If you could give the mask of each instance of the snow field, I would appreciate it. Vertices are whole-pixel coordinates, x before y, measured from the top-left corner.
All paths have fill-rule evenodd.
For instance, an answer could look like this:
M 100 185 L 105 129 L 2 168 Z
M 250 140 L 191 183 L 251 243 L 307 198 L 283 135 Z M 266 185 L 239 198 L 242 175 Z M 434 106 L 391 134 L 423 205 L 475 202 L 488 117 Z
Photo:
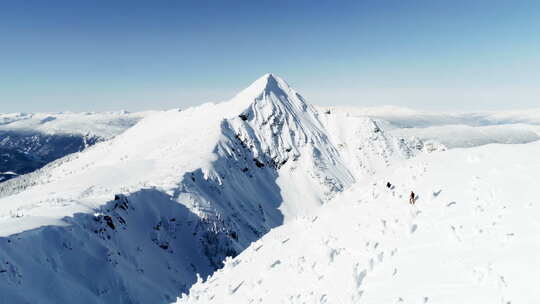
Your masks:
M 200 281 L 190 289 L 190 295 L 179 299 L 178 303 L 535 303 L 540 299 L 535 290 L 534 269 L 540 269 L 540 259 L 536 253 L 540 246 L 537 236 L 540 231 L 539 211 L 540 203 L 535 195 L 540 166 L 535 156 L 540 152 L 540 143 L 533 143 L 525 145 L 489 145 L 472 149 L 461 149 L 425 155 L 406 161 L 379 175 L 369 185 L 357 185 L 340 195 L 309 217 L 302 218 L 273 230 L 234 259 L 228 260 L 224 269 L 218 271 L 204 283 Z M 420 194 L 415 206 L 410 206 L 407 202 L 410 189 Z M 394 189 L 385 188 L 386 180 L 394 183 Z
M 537 126 L 534 113 L 438 114 L 386 108 L 373 109 L 361 115 L 351 110 L 324 110 L 310 105 L 281 78 L 267 73 L 228 102 L 203 105 L 183 111 L 174 110 L 152 113 L 120 135 L 58 160 L 37 171 L 0 184 L 0 266 L 0 302 L 99 303 L 170 303 L 181 293 L 187 293 L 199 274 L 205 278 L 221 267 L 227 255 L 226 266 L 204 283 L 200 280 L 180 302 L 217 303 L 432 303 L 482 303 L 539 300 L 531 292 L 531 276 L 521 274 L 539 265 L 534 253 L 538 228 L 537 203 L 532 200 L 538 174 L 538 142 L 521 145 L 489 145 L 468 149 L 446 149 L 438 140 L 453 146 L 475 146 L 496 142 L 516 143 L 533 141 Z M 102 114 L 4 114 L 0 124 L 23 130 L 35 128 L 55 134 L 64 130 L 117 134 L 115 127 L 127 128 L 122 113 L 100 122 Z M 415 207 L 407 203 L 411 189 L 420 196 Z M 395 186 L 389 190 L 384 186 L 388 180 Z M 79 123 L 80 115 L 91 117 Z M 500 127 L 496 123 L 515 124 Z M 472 124 L 481 120 L 481 127 Z

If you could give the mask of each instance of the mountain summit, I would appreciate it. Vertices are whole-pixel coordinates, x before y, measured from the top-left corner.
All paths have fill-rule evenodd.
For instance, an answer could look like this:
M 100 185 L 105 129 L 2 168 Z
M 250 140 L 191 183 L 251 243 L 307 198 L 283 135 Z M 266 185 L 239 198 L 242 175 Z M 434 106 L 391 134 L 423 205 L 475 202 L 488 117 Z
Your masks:
M 266 74 L 228 102 L 202 105 L 182 111 L 172 110 L 149 115 L 117 137 L 61 159 L 33 173 L 15 178 L 0 185 L 0 221 L 0 234 L 10 241 L 0 243 L 0 261 L 9 261 L 10 267 L 5 275 L 13 281 L 0 281 L 0 295 L 10 295 L 6 302 L 81 302 L 81 295 L 89 303 L 130 303 L 135 299 L 143 303 L 169 303 L 196 282 L 198 275 L 206 277 L 221 267 L 225 258 L 235 256 L 272 229 L 294 219 L 311 213 L 378 167 L 371 164 L 388 165 L 393 159 L 407 157 L 412 153 L 409 147 L 381 130 L 370 119 L 321 114 L 283 80 L 272 74 Z M 35 280 L 53 278 L 56 290 Z M 95 277 L 89 276 L 85 269 L 102 269 Z
M 288 92 L 292 90 L 288 84 L 281 78 L 271 73 L 267 73 L 255 81 L 245 89 L 238 94 L 248 94 L 259 95 L 272 92 L 279 94 L 283 92 Z
M 274 96 L 276 101 L 284 103 L 305 103 L 304 99 L 292 88 L 289 85 L 286 81 L 272 73 L 268 73 L 259 78 L 246 88 L 237 94 L 230 102 L 241 105 L 243 107 L 248 107 L 253 102 L 270 96 Z

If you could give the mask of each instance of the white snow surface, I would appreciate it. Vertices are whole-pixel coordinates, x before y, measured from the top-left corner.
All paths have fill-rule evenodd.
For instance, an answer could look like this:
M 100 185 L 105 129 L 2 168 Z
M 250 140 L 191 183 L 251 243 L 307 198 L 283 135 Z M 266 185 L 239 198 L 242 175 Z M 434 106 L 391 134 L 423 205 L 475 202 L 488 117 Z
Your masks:
M 540 177 L 540 142 L 519 145 L 505 145 L 493 144 L 480 147 L 420 155 L 379 172 L 370 183 L 355 185 L 315 212 L 273 230 L 234 259 L 228 259 L 224 267 L 204 282 L 200 280 L 176 303 L 538 303 L 540 298 L 536 290 L 535 271 L 540 268 L 538 236 L 540 232 L 540 202 L 536 194 L 537 184 Z M 414 206 L 407 203 L 410 190 L 417 192 L 418 198 Z M 395 186 L 389 190 L 385 185 L 388 180 Z
M 190 109 L 135 113 L 104 113 L 13 114 L 0 116 L 0 128 L 34 130 L 47 133 L 78 132 L 111 139 L 61 158 L 32 173 L 16 177 L 0 184 L 0 303 L 171 303 L 197 281 L 196 274 L 206 278 L 220 268 L 225 257 L 239 255 L 204 283 L 200 280 L 180 302 L 223 303 L 263 302 L 268 303 L 323 303 L 462 302 L 466 294 L 475 302 L 536 300 L 533 294 L 519 291 L 524 284 L 510 269 L 521 270 L 526 257 L 532 268 L 538 266 L 538 259 L 531 255 L 538 246 L 533 237 L 539 226 L 533 215 L 537 208 L 531 189 L 537 179 L 538 167 L 538 112 L 446 114 L 397 109 L 324 108 L 311 106 L 281 78 L 268 73 L 227 102 L 206 104 Z M 420 195 L 416 206 L 407 205 L 407 194 L 412 189 Z M 395 185 L 391 190 L 384 187 L 387 181 Z M 493 145 L 494 142 L 524 145 Z
M 108 201 L 117 193 L 129 193 L 146 188 L 156 188 L 171 195 L 176 193 L 185 173 L 202 170 L 205 179 L 215 179 L 218 184 L 223 182 L 215 167 L 215 162 L 223 158 L 236 157 L 231 139 L 237 138 L 253 153 L 252 158 L 270 162 L 289 174 L 280 174 L 278 180 L 283 198 L 283 202 L 292 204 L 280 206 L 287 217 L 293 217 L 317 206 L 354 182 L 355 178 L 371 174 L 378 168 L 386 166 L 394 159 L 407 158 L 414 154 L 413 148 L 388 135 L 384 135 L 373 121 L 367 118 L 349 118 L 338 116 L 319 118 L 319 113 L 305 102 L 300 95 L 279 78 L 268 73 L 229 101 L 217 104 L 210 103 L 180 111 L 174 110 L 153 113 L 115 138 L 64 158 L 40 170 L 33 181 L 23 181 L 21 186 L 14 181 L 15 186 L 26 190 L 0 199 L 0 235 L 5 236 L 48 224 L 63 225 L 62 218 L 78 212 L 92 213 L 94 209 Z M 19 217 L 11 216 L 23 212 L 25 216 Z M 298 191 L 304 187 L 307 191 Z
M 423 152 L 422 148 L 387 134 L 370 118 L 326 116 L 310 105 L 284 81 L 275 75 L 266 74 L 226 103 L 211 103 L 181 111 L 175 110 L 152 113 L 118 136 L 56 161 L 30 174 L 19 176 L 0 185 L 0 240 L 0 258 L 7 266 L 0 269 L 12 280 L 0 283 L 0 301 L 21 302 L 63 302 L 96 303 L 171 302 L 195 282 L 195 274 L 208 275 L 220 267 L 224 258 L 240 252 L 273 228 L 313 212 L 357 181 L 369 179 L 378 170 Z M 102 274 L 89 275 L 87 269 L 99 267 Z M 52 287 L 42 281 L 48 276 L 55 282 Z M 340 126 L 340 121 L 347 123 L 347 127 Z

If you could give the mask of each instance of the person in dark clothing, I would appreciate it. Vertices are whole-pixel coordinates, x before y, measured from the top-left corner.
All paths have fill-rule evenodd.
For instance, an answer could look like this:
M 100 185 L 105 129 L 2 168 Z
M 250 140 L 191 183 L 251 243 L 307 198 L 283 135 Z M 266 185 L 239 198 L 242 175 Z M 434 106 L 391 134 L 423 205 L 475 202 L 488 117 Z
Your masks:
M 387 182 L 386 187 L 390 189 L 392 185 L 391 184 L 390 182 Z
M 416 200 L 416 196 L 414 192 L 412 191 L 411 191 L 409 199 L 409 203 L 413 205 L 414 205 Z

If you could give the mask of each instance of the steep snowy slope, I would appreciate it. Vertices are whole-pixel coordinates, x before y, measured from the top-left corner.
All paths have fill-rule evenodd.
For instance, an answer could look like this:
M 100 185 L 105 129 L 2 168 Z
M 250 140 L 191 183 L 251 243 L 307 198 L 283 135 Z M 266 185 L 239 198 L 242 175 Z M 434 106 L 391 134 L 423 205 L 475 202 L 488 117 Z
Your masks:
M 427 152 L 432 152 L 436 150 L 444 150 L 444 147 L 438 146 L 428 146 L 433 149 L 428 149 L 425 143 L 419 140 L 413 141 L 407 141 L 400 137 L 396 137 L 389 134 L 382 129 L 376 121 L 366 117 L 362 117 L 350 116 L 344 113 L 331 113 L 325 112 L 321 119 L 332 141 L 337 148 L 348 167 L 354 174 L 357 182 L 363 182 L 378 172 L 385 169 L 392 164 L 411 157 L 422 151 Z
M 540 139 L 540 109 L 535 109 L 524 111 L 475 112 L 463 113 L 421 111 L 404 108 L 385 106 L 369 108 L 355 107 L 322 107 L 321 111 L 355 117 L 369 117 L 379 122 L 382 128 L 397 137 L 403 137 L 411 141 L 417 138 L 423 141 L 436 141 L 449 148 L 470 147 L 493 143 L 515 144 L 532 142 Z
M 348 187 L 363 173 L 352 173 L 348 166 L 366 168 L 366 176 L 370 174 L 368 166 L 359 162 L 369 160 L 384 166 L 418 152 L 399 140 L 385 134 L 369 119 L 351 125 L 352 132 L 329 136 L 329 128 L 338 128 L 332 118 L 324 118 L 297 93 L 278 77 L 268 73 L 228 102 L 217 104 L 208 104 L 182 111 L 173 110 L 150 115 L 128 130 L 112 139 L 61 159 L 35 172 L 0 184 L 0 243 L 0 259 L 6 266 L 0 274 L 0 302 L 85 303 L 163 303 L 172 301 L 196 281 L 196 274 L 207 276 L 221 266 L 225 257 L 236 255 L 271 229 L 295 218 L 310 213 Z M 378 138 L 372 142 L 354 142 L 355 134 L 361 134 L 362 138 Z M 338 145 L 349 139 L 352 145 L 345 151 Z M 353 151 L 356 147 L 364 149 L 359 154 Z
M 151 112 L 130 113 L 124 112 L 107 112 L 105 113 L 42 113 L 30 114 L 22 113 L 0 114 L 0 182 L 4 181 L 22 174 L 28 173 L 40 168 L 49 163 L 68 154 L 81 151 L 87 147 L 99 141 L 103 141 L 121 133 Z
M 540 170 L 540 142 L 521 145 L 493 145 L 420 155 L 377 174 L 369 185 L 355 185 L 315 213 L 273 230 L 234 259 L 229 259 L 222 268 L 204 283 L 200 280 L 178 303 L 536 303 L 540 301 L 536 288 L 535 274 L 540 265 L 538 233 L 540 233 L 540 202 L 536 194 Z M 419 195 L 415 206 L 408 205 L 407 198 L 411 189 Z M 395 186 L 390 190 L 383 185 L 390 180 Z

